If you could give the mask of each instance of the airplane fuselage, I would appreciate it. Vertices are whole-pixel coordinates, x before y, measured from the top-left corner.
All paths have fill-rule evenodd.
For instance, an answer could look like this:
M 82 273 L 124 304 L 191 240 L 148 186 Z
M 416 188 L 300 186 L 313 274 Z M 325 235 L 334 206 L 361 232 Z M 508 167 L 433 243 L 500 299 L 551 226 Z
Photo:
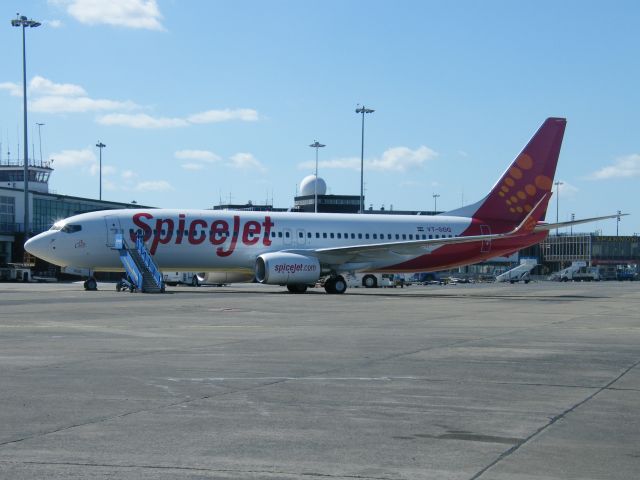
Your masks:
M 425 248 L 423 254 L 403 253 L 402 242 L 506 232 L 514 226 L 509 223 L 487 223 L 472 218 L 441 216 L 314 214 L 282 212 L 242 212 L 203 210 L 143 209 L 93 212 L 71 217 L 41 235 L 39 256 L 58 265 L 90 268 L 96 271 L 122 271 L 122 265 L 114 245 L 116 235 L 123 234 L 126 241 L 135 242 L 136 235 L 141 234 L 150 252 L 161 269 L 199 271 L 254 271 L 257 256 L 265 253 L 287 251 L 304 252 L 327 248 L 398 243 L 398 248 L 382 250 L 363 261 L 362 257 L 351 270 L 408 272 L 437 270 L 457 265 L 475 263 L 492 257 L 506 254 L 544 240 L 544 234 L 533 234 L 524 238 L 484 241 L 455 245 L 442 245 Z

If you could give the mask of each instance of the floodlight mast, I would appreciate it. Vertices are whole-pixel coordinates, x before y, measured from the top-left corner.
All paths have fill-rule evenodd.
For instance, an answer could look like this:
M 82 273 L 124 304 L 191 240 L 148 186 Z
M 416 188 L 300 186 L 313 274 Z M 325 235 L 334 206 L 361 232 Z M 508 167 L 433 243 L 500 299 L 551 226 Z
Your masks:
M 317 213 L 318 211 L 317 185 L 318 183 L 318 149 L 327 146 L 322 143 L 321 145 L 316 139 L 313 144 L 309 145 L 311 147 L 316 149 L 315 162 L 315 170 L 314 193 L 314 212 Z
M 363 105 L 358 107 L 355 112 L 362 115 L 361 144 L 361 161 L 360 196 L 360 209 L 359 213 L 364 213 L 364 178 L 363 174 L 364 168 L 364 124 L 365 114 L 372 113 L 376 110 L 367 108 Z
M 102 149 L 106 147 L 107 146 L 100 141 L 95 146 L 99 148 L 99 200 L 102 200 Z
M 28 190 L 29 171 L 28 162 L 28 142 L 27 99 L 26 76 L 26 49 L 25 30 L 27 27 L 32 28 L 40 27 L 41 23 L 33 20 L 29 20 L 26 16 L 22 16 L 18 13 L 16 19 L 11 20 L 11 25 L 15 27 L 22 27 L 23 66 L 23 118 L 24 122 L 23 126 L 24 132 L 24 194 L 24 223 L 25 243 L 29 236 L 29 213 Z

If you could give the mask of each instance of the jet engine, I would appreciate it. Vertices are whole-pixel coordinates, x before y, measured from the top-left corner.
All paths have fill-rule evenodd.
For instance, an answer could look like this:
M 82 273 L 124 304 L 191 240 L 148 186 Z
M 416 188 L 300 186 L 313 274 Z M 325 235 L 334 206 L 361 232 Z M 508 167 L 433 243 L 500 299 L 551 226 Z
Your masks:
M 257 257 L 255 267 L 255 275 L 258 282 L 266 284 L 284 285 L 305 284 L 314 284 L 320 277 L 321 271 L 320 264 L 317 258 L 302 255 L 293 253 L 281 252 L 265 253 Z

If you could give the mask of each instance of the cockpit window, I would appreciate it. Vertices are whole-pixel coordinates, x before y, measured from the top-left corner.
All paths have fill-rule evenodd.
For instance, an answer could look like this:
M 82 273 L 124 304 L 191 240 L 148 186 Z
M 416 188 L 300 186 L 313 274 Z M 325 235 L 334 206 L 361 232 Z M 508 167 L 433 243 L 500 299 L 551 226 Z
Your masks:
M 61 228 L 61 231 L 67 233 L 74 233 L 82 230 L 82 226 L 81 225 L 67 224 Z
M 63 228 L 63 224 L 59 223 L 55 223 L 50 229 L 52 231 L 58 231 L 62 229 Z

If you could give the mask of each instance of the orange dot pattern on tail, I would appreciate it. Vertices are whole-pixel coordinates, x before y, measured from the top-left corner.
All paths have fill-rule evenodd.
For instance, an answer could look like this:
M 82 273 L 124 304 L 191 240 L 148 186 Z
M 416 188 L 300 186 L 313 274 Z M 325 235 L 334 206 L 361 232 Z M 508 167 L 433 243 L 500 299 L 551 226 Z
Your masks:
M 535 185 L 530 183 L 522 185 L 525 172 L 531 169 L 534 164 L 534 160 L 530 155 L 523 153 L 517 159 L 514 166 L 509 169 L 504 179 L 500 189 L 499 196 L 505 198 L 505 202 L 506 206 L 511 213 L 531 212 L 532 208 L 531 204 L 533 199 L 539 190 L 547 190 L 551 188 L 552 181 L 549 177 L 542 175 L 538 175 L 534 181 Z M 513 189 L 516 189 L 515 194 L 505 195 Z

